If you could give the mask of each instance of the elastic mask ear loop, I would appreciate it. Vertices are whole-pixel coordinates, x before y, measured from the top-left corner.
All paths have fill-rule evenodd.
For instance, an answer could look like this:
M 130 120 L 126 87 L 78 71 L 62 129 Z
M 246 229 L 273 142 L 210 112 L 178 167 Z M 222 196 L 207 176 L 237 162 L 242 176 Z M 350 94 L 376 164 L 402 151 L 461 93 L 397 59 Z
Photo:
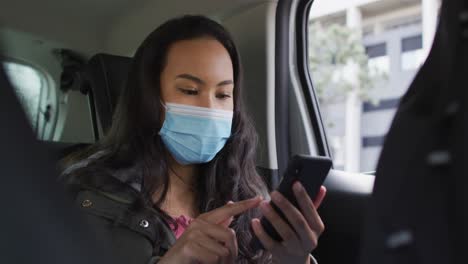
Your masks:
M 153 139 L 158 136 L 159 132 L 157 129 L 154 129 L 152 135 Z
M 167 110 L 167 106 L 161 99 L 160 102 L 163 108 Z

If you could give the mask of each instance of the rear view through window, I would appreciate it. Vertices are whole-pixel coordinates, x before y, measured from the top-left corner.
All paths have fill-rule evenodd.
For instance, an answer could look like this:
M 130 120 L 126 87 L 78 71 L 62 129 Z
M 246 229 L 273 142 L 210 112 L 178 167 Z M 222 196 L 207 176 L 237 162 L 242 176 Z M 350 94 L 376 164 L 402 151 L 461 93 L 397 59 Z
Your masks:
M 26 113 L 32 127 L 36 134 L 39 135 L 41 131 L 38 131 L 40 110 L 40 101 L 42 93 L 45 89 L 46 82 L 44 76 L 37 70 L 27 65 L 14 62 L 5 62 L 4 66 L 9 78 L 12 83 L 16 93 Z

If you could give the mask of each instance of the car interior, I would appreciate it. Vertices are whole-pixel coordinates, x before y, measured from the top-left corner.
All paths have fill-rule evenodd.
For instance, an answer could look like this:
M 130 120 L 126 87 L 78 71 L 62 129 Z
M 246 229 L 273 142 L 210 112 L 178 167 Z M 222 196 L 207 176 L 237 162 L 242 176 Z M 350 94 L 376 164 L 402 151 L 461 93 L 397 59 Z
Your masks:
M 380 208 L 372 199 L 375 179 L 389 179 L 388 173 L 378 172 L 393 165 L 375 166 L 369 171 L 340 165 L 338 159 L 341 154 L 333 149 L 336 142 L 329 132 L 336 128 L 328 128 L 327 118 L 337 112 L 326 113 L 326 101 L 322 100 L 314 72 L 309 69 L 310 57 L 309 48 L 315 37 L 310 30 L 312 17 L 321 12 L 327 12 L 320 25 L 331 25 L 333 21 L 343 21 L 343 14 L 347 15 L 345 24 L 353 26 L 352 7 L 333 13 L 328 10 L 341 8 L 340 1 L 330 1 L 329 6 L 322 0 L 200 0 L 196 1 L 172 0 L 131 1 L 127 0 L 71 1 L 47 0 L 41 1 L 17 0 L 0 4 L 0 56 L 9 79 L 13 86 L 23 82 L 28 87 L 41 87 L 40 91 L 30 97 L 35 99 L 33 112 L 25 109 L 30 127 L 16 125 L 14 114 L 8 122 L 5 115 L 2 126 L 21 131 L 32 129 L 33 134 L 24 137 L 35 137 L 38 141 L 18 139 L 22 142 L 21 151 L 29 155 L 2 156 L 2 160 L 32 160 L 50 157 L 52 164 L 41 176 L 51 173 L 53 165 L 68 154 L 87 147 L 103 138 L 112 123 L 114 111 L 136 49 L 146 35 L 166 20 L 185 14 L 200 14 L 210 17 L 225 26 L 233 36 L 240 53 L 244 71 L 245 102 L 259 136 L 257 169 L 272 191 L 278 186 L 290 158 L 295 154 L 331 157 L 335 163 L 326 180 L 327 197 L 318 211 L 326 227 L 318 246 L 312 253 L 319 263 L 436 263 L 428 261 L 399 262 L 398 259 L 363 261 L 369 252 L 363 251 L 363 244 L 369 245 L 369 240 L 378 239 L 364 232 L 372 232 L 371 222 L 376 220 L 369 216 L 368 208 Z M 377 13 L 398 6 L 400 13 L 425 10 L 425 1 L 363 0 L 357 4 L 362 5 L 362 16 L 377 17 Z M 465 1 L 447 0 L 439 3 L 446 12 L 458 12 L 467 7 Z M 413 84 L 419 80 L 419 86 L 428 86 L 437 82 L 427 77 L 432 74 L 421 70 Z M 434 23 L 435 38 L 455 42 L 443 25 L 439 25 L 438 34 Z M 12 103 L 16 99 L 2 95 L 2 113 L 18 107 Z M 420 68 L 416 68 L 402 89 L 405 93 Z M 360 102 L 359 109 L 378 107 L 371 103 Z M 369 62 L 373 57 L 370 44 L 360 49 L 368 52 Z M 62 244 L 63 255 L 78 255 Z M 344 142 L 347 147 L 367 141 L 358 136 L 355 143 Z M 368 125 L 366 117 L 361 118 L 360 128 Z M 398 125 L 390 126 L 393 115 L 385 126 L 396 130 Z M 25 95 L 17 94 L 24 108 Z M 65 208 L 63 204 L 49 204 L 50 207 Z M 26 77 L 15 77 L 11 74 L 26 74 L 33 71 Z M 51 239 L 69 241 L 64 238 L 51 236 Z M 390 154 L 380 156 L 383 163 Z M 414 95 L 421 90 L 410 89 Z M 381 16 L 393 16 L 396 11 Z M 423 67 L 438 67 L 422 63 Z M 453 259 L 449 263 L 463 263 Z M 38 194 L 30 200 L 40 199 Z M 441 10 L 440 21 L 445 15 Z M 346 128 L 353 127 L 346 122 Z M 58 199 L 53 196 L 44 199 Z M 54 187 L 53 192 L 61 193 Z

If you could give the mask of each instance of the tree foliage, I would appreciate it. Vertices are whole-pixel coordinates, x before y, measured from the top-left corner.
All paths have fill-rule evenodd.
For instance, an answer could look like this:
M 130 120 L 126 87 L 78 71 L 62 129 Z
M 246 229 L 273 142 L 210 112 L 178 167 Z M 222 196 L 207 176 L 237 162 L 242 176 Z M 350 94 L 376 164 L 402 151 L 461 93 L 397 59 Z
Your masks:
M 386 79 L 386 74 L 375 67 L 369 66 L 369 60 L 360 36 L 359 32 L 339 24 L 335 24 L 325 27 L 318 22 L 310 23 L 309 30 L 309 64 L 314 87 L 317 93 L 321 105 L 326 105 L 338 103 L 344 101 L 348 93 L 356 90 L 362 101 L 372 101 L 376 103 L 370 95 L 370 91 L 374 88 L 379 80 Z

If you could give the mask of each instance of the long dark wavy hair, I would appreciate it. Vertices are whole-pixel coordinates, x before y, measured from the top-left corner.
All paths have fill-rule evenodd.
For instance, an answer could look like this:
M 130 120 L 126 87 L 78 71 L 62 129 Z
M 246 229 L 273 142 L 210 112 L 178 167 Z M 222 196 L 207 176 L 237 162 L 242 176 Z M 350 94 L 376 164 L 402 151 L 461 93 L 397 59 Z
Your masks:
M 150 34 L 139 47 L 133 59 L 128 77 L 119 100 L 110 130 L 102 140 L 92 146 L 86 155 L 105 150 L 105 154 L 89 163 L 86 167 L 76 170 L 75 175 L 91 175 L 98 177 L 99 173 L 137 166 L 142 185 L 139 201 L 158 210 L 163 218 L 171 219 L 166 213 L 159 209 L 167 194 L 170 179 L 169 174 L 168 152 L 158 133 L 162 126 L 161 114 L 164 109 L 161 104 L 160 95 L 160 76 L 166 64 L 168 50 L 172 44 L 178 41 L 202 38 L 212 38 L 220 42 L 227 50 L 231 58 L 234 72 L 234 112 L 231 136 L 223 148 L 210 163 L 200 164 L 200 172 L 196 183 L 197 206 L 200 213 L 206 212 L 225 205 L 229 200 L 236 201 L 252 198 L 257 195 L 268 195 L 264 180 L 257 174 L 255 161 L 257 142 L 257 134 L 246 112 L 242 97 L 242 70 L 239 55 L 231 36 L 219 23 L 202 16 L 191 16 L 187 15 L 167 21 Z M 257 208 L 235 218 L 231 226 L 236 231 L 239 248 L 238 263 L 261 263 L 271 256 L 266 252 L 254 253 L 248 244 L 251 238 L 250 225 L 251 219 L 260 215 Z M 161 194 L 155 203 L 152 198 L 156 192 Z M 74 161 L 81 157 L 85 155 L 76 155 Z

